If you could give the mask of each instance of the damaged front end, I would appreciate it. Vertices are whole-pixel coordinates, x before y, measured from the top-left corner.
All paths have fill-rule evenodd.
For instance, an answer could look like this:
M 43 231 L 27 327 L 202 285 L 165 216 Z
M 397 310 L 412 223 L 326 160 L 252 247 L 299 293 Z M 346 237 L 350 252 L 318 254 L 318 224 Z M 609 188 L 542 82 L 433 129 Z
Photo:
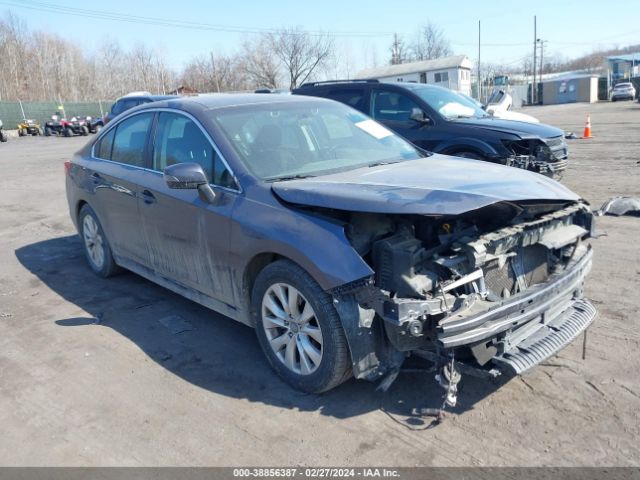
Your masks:
M 559 178 L 566 169 L 568 165 L 568 148 L 566 142 L 562 136 L 543 139 L 536 138 L 513 141 L 503 141 L 505 148 L 510 152 L 510 156 L 506 158 L 505 165 L 532 171 L 554 178 Z
M 594 307 L 583 297 L 584 279 L 591 267 L 592 249 L 584 241 L 592 232 L 593 217 L 588 207 L 582 202 L 501 202 L 455 216 L 350 214 L 346 229 L 350 242 L 375 273 L 374 277 L 340 287 L 333 292 L 338 310 L 345 322 L 351 342 L 354 373 L 359 378 L 375 379 L 397 370 L 408 353 L 434 360 L 440 366 L 439 381 L 450 390 L 456 370 L 465 369 L 480 374 L 494 375 L 506 370 L 519 375 L 559 351 L 590 325 L 596 314 Z M 448 391 L 449 403 L 455 403 L 455 388 Z

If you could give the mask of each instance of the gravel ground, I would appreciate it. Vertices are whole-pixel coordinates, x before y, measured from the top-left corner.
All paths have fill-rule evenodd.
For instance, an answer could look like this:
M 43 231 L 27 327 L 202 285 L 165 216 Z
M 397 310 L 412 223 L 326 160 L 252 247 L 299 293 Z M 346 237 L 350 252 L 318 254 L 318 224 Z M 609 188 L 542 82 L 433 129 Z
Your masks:
M 531 373 L 499 385 L 464 376 L 458 406 L 438 427 L 407 415 L 413 407 L 437 405 L 441 394 L 430 375 L 404 373 L 386 394 L 375 392 L 375 385 L 352 380 L 326 395 L 313 396 L 297 393 L 278 380 L 265 363 L 252 330 L 197 305 L 130 273 L 104 281 L 89 272 L 67 212 L 62 163 L 88 139 L 80 138 L 19 138 L 0 145 L 0 404 L 0 465 L 212 465 L 382 465 L 391 466 L 556 465 L 640 465 L 640 327 L 640 218 L 599 218 L 600 238 L 594 240 L 595 262 L 586 290 L 601 312 L 589 335 L 586 361 L 581 359 L 582 344 L 579 340 Z M 594 139 L 570 141 L 571 165 L 563 181 L 597 207 L 612 195 L 640 196 L 639 135 L 640 105 L 627 103 L 530 107 L 525 112 L 565 129 L 581 133 L 587 113 L 591 113 Z M 170 316 L 179 315 L 192 330 L 172 334 Z

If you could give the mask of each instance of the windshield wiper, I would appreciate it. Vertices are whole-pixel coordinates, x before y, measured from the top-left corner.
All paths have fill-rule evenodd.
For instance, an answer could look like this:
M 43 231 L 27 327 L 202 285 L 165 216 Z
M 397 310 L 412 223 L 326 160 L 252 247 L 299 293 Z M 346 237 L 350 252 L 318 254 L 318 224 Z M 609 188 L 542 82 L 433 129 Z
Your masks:
M 372 163 L 367 165 L 369 168 L 379 166 L 392 164 L 399 163 L 404 160 L 382 160 L 384 161 L 380 161 Z
M 297 174 L 293 175 L 290 175 L 278 177 L 274 177 L 266 179 L 266 181 L 274 182 L 279 181 L 284 181 L 314 177 L 314 175 L 306 174 Z

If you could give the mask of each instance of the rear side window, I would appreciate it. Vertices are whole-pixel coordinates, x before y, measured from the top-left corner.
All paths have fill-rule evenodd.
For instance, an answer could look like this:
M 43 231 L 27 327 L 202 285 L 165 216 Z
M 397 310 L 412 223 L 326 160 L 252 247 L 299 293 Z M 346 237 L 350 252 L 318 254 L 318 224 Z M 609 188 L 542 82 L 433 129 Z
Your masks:
M 141 167 L 144 167 L 144 152 L 154 113 L 142 113 L 128 118 L 117 125 L 111 153 L 111 160 L 125 164 Z
M 234 179 L 206 136 L 197 124 L 191 119 L 183 115 L 166 112 L 160 112 L 155 137 L 153 159 L 153 168 L 161 172 L 168 166 L 179 163 L 186 163 L 190 162 L 197 163 L 202 167 L 210 183 L 228 188 L 237 189 Z
M 112 129 L 104 135 L 95 146 L 94 151 L 95 157 L 100 159 L 111 160 L 111 156 L 113 144 L 115 133 L 115 129 Z
M 365 108 L 365 92 L 364 88 L 346 88 L 339 89 L 330 89 L 327 96 L 332 99 L 350 106 L 363 112 Z

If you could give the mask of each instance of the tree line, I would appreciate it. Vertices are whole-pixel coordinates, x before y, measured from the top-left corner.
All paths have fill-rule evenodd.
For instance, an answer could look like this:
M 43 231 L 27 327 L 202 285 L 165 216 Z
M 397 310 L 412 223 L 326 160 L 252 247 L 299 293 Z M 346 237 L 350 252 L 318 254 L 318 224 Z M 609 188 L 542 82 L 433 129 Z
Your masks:
M 286 28 L 245 39 L 239 49 L 231 54 L 222 54 L 214 51 L 192 58 L 179 72 L 169 67 L 163 54 L 141 43 L 125 50 L 117 41 L 106 39 L 95 53 L 88 54 L 76 44 L 54 33 L 42 31 L 31 31 L 23 20 L 9 12 L 0 21 L 0 101 L 31 101 L 46 100 L 85 101 L 113 99 L 129 92 L 142 90 L 154 93 L 168 93 L 180 85 L 190 86 L 200 92 L 250 91 L 259 87 L 276 88 L 293 88 L 329 70 L 338 60 L 334 39 L 329 35 L 308 33 L 298 28 Z

